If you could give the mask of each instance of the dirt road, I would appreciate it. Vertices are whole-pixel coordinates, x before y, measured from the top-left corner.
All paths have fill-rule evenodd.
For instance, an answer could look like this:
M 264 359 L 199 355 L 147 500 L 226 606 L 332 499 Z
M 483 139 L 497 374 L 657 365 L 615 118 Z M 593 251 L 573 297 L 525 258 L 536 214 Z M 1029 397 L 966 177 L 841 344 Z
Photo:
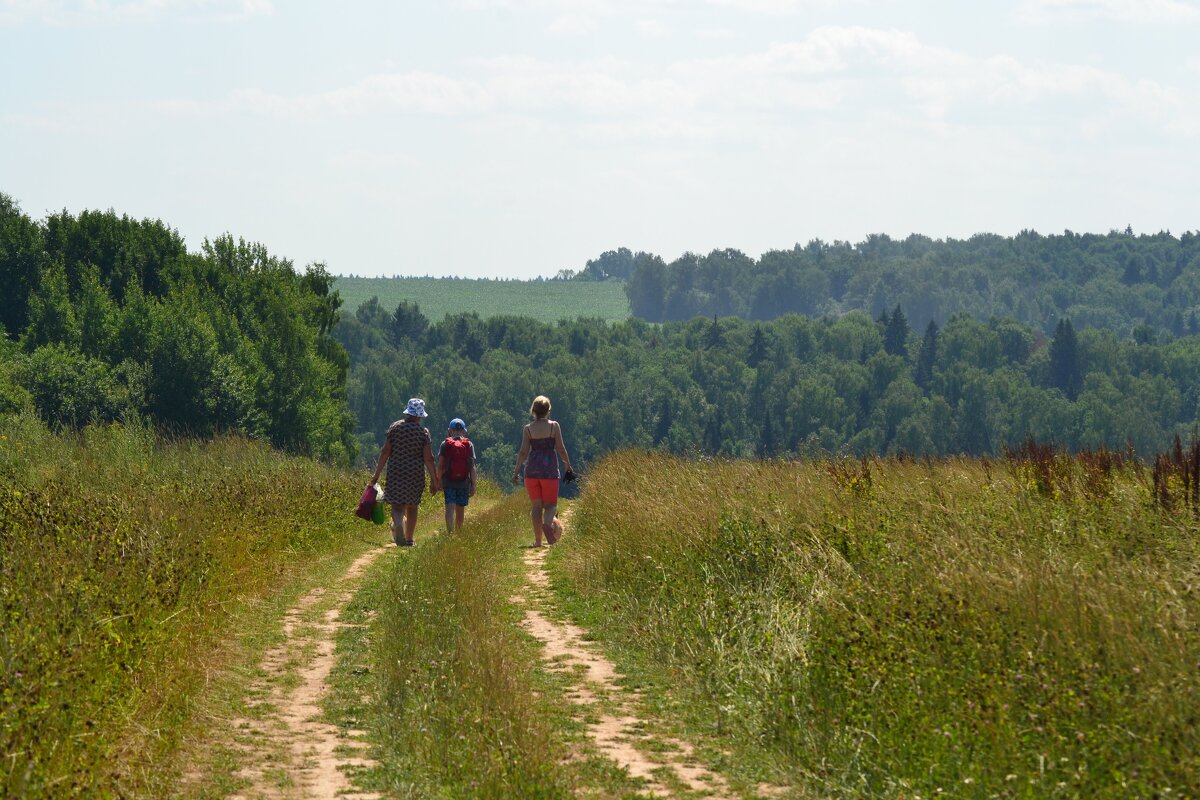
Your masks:
M 332 586 L 313 588 L 285 613 L 283 624 L 284 640 L 266 653 L 260 665 L 261 678 L 248 688 L 248 705 L 255 714 L 233 722 L 245 765 L 239 776 L 250 784 L 229 799 L 330 800 L 337 798 L 372 800 L 378 795 L 355 792 L 347 772 L 369 767 L 361 732 L 351 731 L 349 737 L 321 718 L 321 704 L 329 688 L 329 677 L 335 662 L 334 654 L 336 634 L 344 625 L 339 616 L 357 589 L 367 568 L 393 545 L 375 547 L 358 557 Z
M 618 685 L 620 676 L 613 664 L 593 645 L 587 643 L 585 630 L 560 620 L 544 563 L 549 547 L 527 549 L 525 559 L 527 586 L 524 595 L 516 599 L 526 606 L 523 627 L 544 644 L 543 657 L 546 668 L 571 676 L 572 686 L 566 697 L 577 706 L 579 715 L 594 720 L 587 724 L 588 735 L 599 752 L 645 782 L 647 792 L 662 797 L 730 798 L 732 794 L 723 778 L 696 762 L 692 748 L 687 742 L 671 737 L 648 733 L 649 726 L 637 713 L 639 695 Z M 563 514 L 563 522 L 569 537 L 569 514 Z

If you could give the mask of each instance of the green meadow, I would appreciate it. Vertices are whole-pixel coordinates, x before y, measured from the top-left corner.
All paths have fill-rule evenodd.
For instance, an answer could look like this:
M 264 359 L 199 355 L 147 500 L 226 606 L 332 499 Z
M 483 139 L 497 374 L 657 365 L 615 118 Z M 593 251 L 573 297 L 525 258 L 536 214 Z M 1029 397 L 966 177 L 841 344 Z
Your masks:
M 614 281 L 604 282 L 537 280 L 533 281 L 416 277 L 372 278 L 339 276 L 333 286 L 342 296 L 344 313 L 350 313 L 372 297 L 377 297 L 382 307 L 390 311 L 402 301 L 416 302 L 425 316 L 432 321 L 438 321 L 448 314 L 473 311 L 484 318 L 500 315 L 520 315 L 547 322 L 584 317 L 615 321 L 629 318 L 630 310 L 623 283 Z
M 1200 504 L 1195 465 L 1181 450 L 1153 468 L 1111 453 L 1073 457 L 1029 446 L 1003 459 L 694 460 L 632 450 L 610 455 L 586 474 L 563 540 L 547 554 L 546 614 L 575 625 L 616 665 L 649 748 L 690 741 L 695 762 L 722 776 L 736 797 L 900 798 L 1200 797 L 1200 594 Z M 93 425 L 77 433 L 53 433 L 28 416 L 8 416 L 0 425 L 0 598 L 3 604 L 0 794 L 13 797 L 221 797 L 235 790 L 244 752 L 219 744 L 295 597 L 328 584 L 354 555 L 378 545 L 383 532 L 349 515 L 363 478 L 239 439 L 167 440 L 140 426 Z M 527 500 L 485 486 L 459 534 L 441 533 L 440 497 L 426 498 L 415 549 L 384 551 L 345 608 L 325 715 L 343 731 L 363 729 L 374 764 L 356 772 L 357 788 L 391 797 L 646 797 L 647 787 L 596 750 L 588 732 L 595 719 L 568 701 L 581 678 L 548 668 L 541 645 L 521 627 L 531 590 L 522 558 L 530 538 Z
M 30 416 L 0 417 L 0 681 L 0 797 L 170 797 L 183 766 L 176 759 L 185 740 L 216 721 L 206 719 L 207 696 L 230 659 L 236 632 L 276 622 L 261 610 L 322 559 L 338 557 L 361 545 L 362 528 L 349 513 L 357 487 L 349 473 L 312 460 L 286 456 L 262 444 L 234 438 L 169 441 L 141 426 L 93 425 L 78 433 L 53 433 Z
M 666 714 L 675 717 L 719 766 L 804 790 L 798 797 L 1130 798 L 1200 796 L 1200 592 L 1200 517 L 1184 500 L 1187 479 L 1108 456 L 1076 459 L 1043 450 L 1029 458 L 988 460 L 702 463 L 632 451 L 608 459 L 590 475 L 573 517 L 574 537 L 556 556 L 558 587 L 572 600 L 567 604 Z

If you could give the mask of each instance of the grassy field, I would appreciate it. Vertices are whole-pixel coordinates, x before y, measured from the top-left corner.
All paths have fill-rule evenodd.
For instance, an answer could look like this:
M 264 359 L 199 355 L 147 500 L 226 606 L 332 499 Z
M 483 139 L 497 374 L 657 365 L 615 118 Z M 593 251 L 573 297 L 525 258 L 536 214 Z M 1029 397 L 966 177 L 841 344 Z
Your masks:
M 547 321 L 585 317 L 615 321 L 629 318 L 630 311 L 623 284 L 616 282 L 550 281 L 509 281 L 478 279 L 411 277 L 382 278 L 338 277 L 334 285 L 344 301 L 343 313 L 351 313 L 362 303 L 375 296 L 384 308 L 391 311 L 403 300 L 415 301 L 429 320 L 439 320 L 448 313 L 475 312 L 485 318 L 498 315 L 519 315 Z
M 356 484 L 348 474 L 307 460 L 284 457 L 259 444 L 229 438 L 208 443 L 164 442 L 142 427 L 93 426 L 78 434 L 52 434 L 28 417 L 0 417 L 0 689 L 0 797 L 168 796 L 178 768 L 173 758 L 211 674 L 221 666 L 214 656 L 231 635 L 239 611 L 272 594 L 317 558 L 354 545 Z
M 655 455 L 630 453 L 613 456 L 591 473 L 574 517 L 576 536 L 559 555 L 557 578 L 572 608 L 656 702 L 735 771 L 753 771 L 806 797 L 1200 797 L 1200 592 L 1200 521 L 1188 510 L 1162 511 L 1153 501 L 1147 468 L 1087 465 L 1061 458 L 1048 470 L 1011 462 L 694 463 Z
M 510 501 L 507 508 L 482 518 L 475 517 L 461 535 L 441 538 L 413 552 L 415 558 L 393 562 L 395 569 L 383 580 L 384 593 L 393 601 L 381 605 L 374 664 L 382 665 L 378 729 L 385 744 L 386 786 L 394 792 L 405 790 L 418 796 L 489 797 L 566 797 L 552 740 L 533 689 L 530 654 L 515 624 L 516 612 L 502 601 L 519 587 L 519 563 L 505 530 L 515 511 Z
M 698 462 L 645 453 L 617 453 L 591 470 L 564 539 L 548 557 L 555 618 L 570 617 L 615 661 L 652 739 L 691 741 L 699 762 L 725 775 L 740 797 L 768 784 L 776 797 L 888 798 L 1200 797 L 1200 593 L 1200 492 L 1189 506 L 1178 480 L 1135 463 L 1043 455 L 1041 460 Z M 0 796 L 173 796 L 184 772 L 237 764 L 238 752 L 216 750 L 185 766 L 178 753 L 207 726 L 226 726 L 245 689 L 237 677 L 255 666 L 290 602 L 333 579 L 368 543 L 348 509 L 357 495 L 355 477 L 239 440 L 168 443 L 139 427 L 91 427 L 79 434 L 53 434 L 26 417 L 0 419 L 0 747 Z M 487 487 L 460 534 L 440 535 L 440 498 L 426 498 L 418 547 L 380 559 L 346 610 L 327 718 L 345 729 L 367 728 L 376 761 L 361 787 L 400 797 L 633 797 L 646 788 L 599 754 L 571 701 L 572 675 L 545 668 L 540 647 L 521 627 L 529 589 L 520 547 L 529 541 L 528 500 Z M 220 796 L 236 787 L 208 781 L 196 796 Z
M 360 788 L 387 796 L 477 799 L 599 797 L 644 798 L 640 784 L 592 748 L 585 725 L 565 696 L 574 679 L 546 669 L 540 660 L 540 647 L 519 625 L 524 612 L 513 596 L 527 592 L 521 558 L 530 539 L 528 502 L 522 494 L 486 500 L 485 510 L 468 509 L 466 527 L 452 536 L 418 534 L 418 546 L 400 558 L 383 559 L 346 611 L 346 619 L 363 624 L 346 628 L 338 644 L 339 665 L 334 673 L 334 692 L 327 706 L 327 718 L 345 726 L 371 729 L 377 766 L 361 779 Z

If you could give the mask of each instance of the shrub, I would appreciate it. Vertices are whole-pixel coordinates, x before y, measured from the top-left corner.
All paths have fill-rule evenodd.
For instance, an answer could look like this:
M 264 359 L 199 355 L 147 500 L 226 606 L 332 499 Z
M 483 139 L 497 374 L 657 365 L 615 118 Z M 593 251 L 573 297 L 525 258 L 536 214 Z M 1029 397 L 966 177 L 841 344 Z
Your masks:
M 119 419 L 129 408 L 128 392 L 108 365 L 61 344 L 51 344 L 40 347 L 19 362 L 17 372 L 19 381 L 28 391 L 34 407 L 41 418 L 52 426 L 80 427 L 92 421 L 105 422 Z

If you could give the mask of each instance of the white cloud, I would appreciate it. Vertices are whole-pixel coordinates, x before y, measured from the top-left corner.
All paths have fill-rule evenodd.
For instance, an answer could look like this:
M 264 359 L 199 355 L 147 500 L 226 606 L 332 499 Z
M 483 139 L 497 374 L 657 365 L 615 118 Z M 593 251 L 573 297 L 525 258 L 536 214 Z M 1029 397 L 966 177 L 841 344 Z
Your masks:
M 537 12 L 547 12 L 558 16 L 570 14 L 578 14 L 590 16 L 625 14 L 645 14 L 648 8 L 659 8 L 683 5 L 680 0 L 460 0 L 461 5 L 468 10 L 501 10 L 524 13 Z
M 460 0 L 460 4 L 469 10 L 501 10 L 526 13 L 543 12 L 561 15 L 566 13 L 609 16 L 618 15 L 630 16 L 645 15 L 650 9 L 683 9 L 690 5 L 683 0 Z M 726 9 L 735 12 L 790 14 L 818 7 L 826 8 L 849 5 L 858 5 L 870 2 L 890 2 L 890 0 L 704 0 L 703 5 Z
M 728 8 L 739 11 L 745 11 L 765 13 L 794 13 L 816 7 L 828 7 L 862 2 L 865 0 L 708 0 L 709 5 Z
M 661 21 L 657 19 L 637 19 L 634 24 L 635 30 L 642 36 L 648 38 L 666 38 L 671 35 L 671 31 L 669 27 Z
M 821 75 L 845 72 L 857 61 L 873 62 L 879 66 L 912 68 L 948 68 L 961 65 L 967 57 L 945 49 L 925 45 L 911 32 L 854 27 L 823 27 L 815 30 L 803 39 L 793 42 L 773 43 L 762 53 L 685 62 L 676 66 L 676 71 L 699 74 L 711 79 L 734 76 L 794 74 Z
M 703 40 L 729 40 L 737 37 L 737 33 L 729 28 L 705 28 L 694 31 L 695 38 Z
M 549 33 L 557 35 L 579 36 L 594 33 L 600 25 L 594 16 L 583 14 L 565 14 L 554 19 L 547 27 Z
M 768 106 L 774 97 L 778 105 L 812 108 L 869 100 L 895 107 L 907 100 L 932 119 L 939 119 L 956 110 L 970 110 L 972 114 L 1015 115 L 1020 107 L 1045 102 L 1075 100 L 1101 118 L 1125 115 L 1170 128 L 1181 118 L 1195 118 L 1194 104 L 1188 102 L 1183 91 L 1146 80 L 1133 80 L 1120 74 L 1090 66 L 1026 63 L 1007 56 L 980 57 L 924 43 L 912 32 L 854 27 L 820 27 L 800 41 L 773 44 L 760 53 L 680 63 L 672 67 L 672 75 L 686 85 L 702 85 L 743 105 Z
M 32 22 L 63 26 L 88 25 L 143 19 L 173 15 L 188 18 L 205 18 L 221 20 L 235 20 L 274 13 L 272 0 L 0 0 L 0 24 L 9 25 Z
M 239 90 L 230 98 L 235 106 L 275 115 L 322 115 L 327 114 L 358 115 L 391 109 L 418 114 L 450 115 L 488 111 L 495 107 L 479 83 L 427 72 L 400 73 L 372 75 L 352 85 L 327 92 L 310 95 L 287 96 L 255 89 Z
M 1020 19 L 1036 24 L 1046 24 L 1066 18 L 1098 18 L 1130 23 L 1177 23 L 1200 22 L 1200 4 L 1192 0 L 1025 0 L 1020 12 Z
M 1131 123 L 1177 137 L 1200 127 L 1195 92 L 1084 65 L 1031 63 L 1008 56 L 981 57 L 926 43 L 910 31 L 831 26 L 818 28 L 797 41 L 774 43 L 757 52 L 719 58 L 678 61 L 661 68 L 617 59 L 564 62 L 522 57 L 465 60 L 452 72 L 405 71 L 380 73 L 328 92 L 288 95 L 247 87 L 215 103 L 175 102 L 158 107 L 173 114 L 246 113 L 310 118 L 388 114 L 495 117 L 502 115 L 555 120 L 565 127 L 609 137 L 658 139 L 672 131 L 697 139 L 710 133 L 745 139 L 804 126 L 814 115 L 835 114 L 851 117 L 883 112 L 938 131 L 946 125 L 1005 126 L 1021 121 L 1069 136 L 1072 131 L 1096 134 L 1115 124 Z
M 564 65 L 530 58 L 510 57 L 473 60 L 464 66 L 477 75 L 462 77 L 426 72 L 377 73 L 340 89 L 308 95 L 285 95 L 252 88 L 238 90 L 222 101 L 170 101 L 156 106 L 171 114 L 194 115 L 248 111 L 279 116 L 364 115 L 390 112 L 454 116 L 499 113 L 537 114 L 562 111 L 602 116 L 649 112 L 661 109 L 687 107 L 695 101 L 690 88 L 667 79 L 647 79 L 634 76 L 632 66 L 612 59 Z
M 61 117 L 54 117 L 22 113 L 0 113 L 0 128 L 10 129 L 21 128 L 47 134 L 51 133 L 58 134 L 70 131 L 72 127 Z

